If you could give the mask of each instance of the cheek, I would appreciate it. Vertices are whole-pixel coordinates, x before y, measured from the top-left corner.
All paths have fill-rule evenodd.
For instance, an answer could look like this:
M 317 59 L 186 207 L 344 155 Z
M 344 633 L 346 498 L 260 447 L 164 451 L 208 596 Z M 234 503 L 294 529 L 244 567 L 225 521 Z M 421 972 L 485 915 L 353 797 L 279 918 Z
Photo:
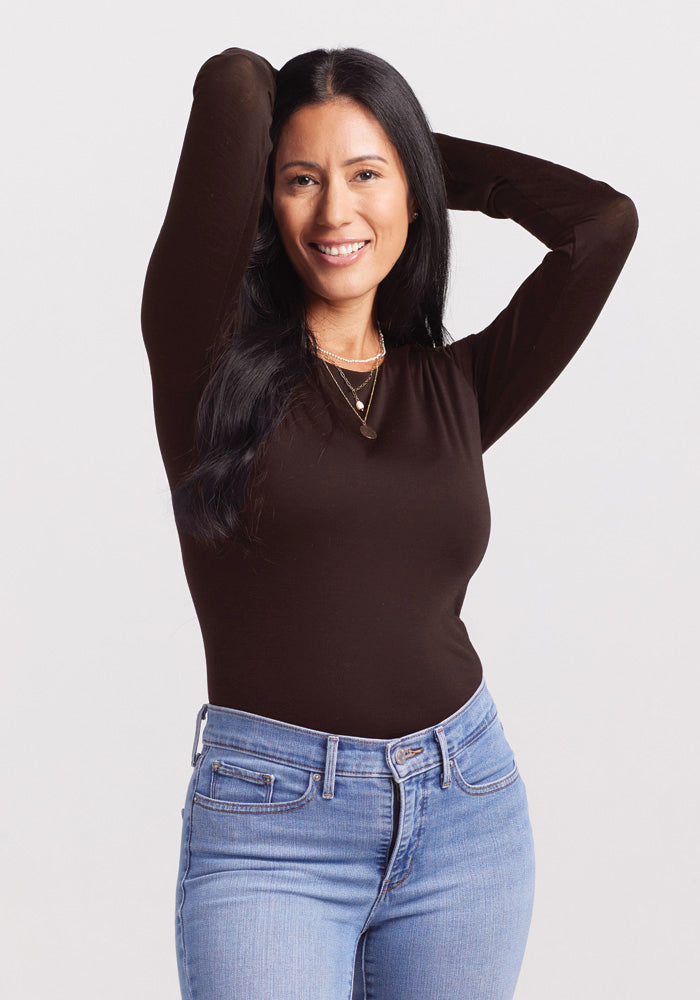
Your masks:
M 384 243 L 387 254 L 391 255 L 394 259 L 398 259 L 403 250 L 407 240 L 408 234 L 408 225 L 407 221 L 403 216 L 400 211 L 394 213 L 391 219 L 387 219 L 387 223 L 384 231 L 385 235 Z
M 295 206 L 290 206 L 282 201 L 278 202 L 273 201 L 273 213 L 283 248 L 293 269 L 301 280 L 306 281 L 306 272 L 308 268 L 308 263 L 305 259 L 303 251 L 299 248 L 299 236 L 302 229 L 302 222 L 299 218 L 299 213 L 294 210 Z
M 396 250 L 400 253 L 406 241 L 408 233 L 408 215 L 406 203 L 403 193 L 396 192 L 393 197 L 389 199 L 381 206 L 377 206 L 378 210 L 375 216 L 380 233 L 383 233 L 387 249 L 391 248 L 392 252 Z

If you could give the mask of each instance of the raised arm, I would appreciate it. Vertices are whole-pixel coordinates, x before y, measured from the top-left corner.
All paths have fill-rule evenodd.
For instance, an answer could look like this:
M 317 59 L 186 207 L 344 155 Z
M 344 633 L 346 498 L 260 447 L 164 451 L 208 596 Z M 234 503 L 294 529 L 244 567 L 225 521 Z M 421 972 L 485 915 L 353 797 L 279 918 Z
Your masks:
M 443 161 L 449 209 L 476 210 L 495 218 L 510 218 L 525 228 L 551 250 L 522 284 L 504 310 L 484 329 L 445 347 L 473 386 L 478 400 L 483 452 L 511 427 L 544 393 L 575 354 L 595 322 L 618 277 L 635 240 L 639 223 L 634 202 L 607 184 L 551 162 L 497 146 L 436 134 Z
M 256 234 L 267 160 L 271 149 L 269 134 L 275 86 L 275 71 L 262 57 L 242 49 L 230 48 L 208 59 L 198 71 L 193 87 L 193 101 L 168 208 L 146 272 L 141 311 L 141 325 L 152 378 L 154 411 L 159 444 L 171 488 L 189 463 L 194 445 L 196 407 L 208 377 L 212 348 L 220 333 L 223 320 L 231 315 Z

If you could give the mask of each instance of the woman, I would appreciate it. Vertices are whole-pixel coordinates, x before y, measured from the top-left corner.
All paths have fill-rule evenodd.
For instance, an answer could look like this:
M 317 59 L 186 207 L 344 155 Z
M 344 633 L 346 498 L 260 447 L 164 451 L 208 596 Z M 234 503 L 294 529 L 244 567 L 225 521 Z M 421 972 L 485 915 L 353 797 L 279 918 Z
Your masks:
M 198 713 L 183 823 L 176 912 L 177 955 L 182 995 L 189 1000 L 358 1000 L 501 1000 L 513 997 L 534 903 L 534 855 L 525 786 L 460 613 L 468 581 L 484 555 L 491 525 L 481 455 L 533 405 L 567 364 L 593 325 L 632 247 L 638 226 L 634 202 L 606 184 L 542 159 L 470 140 L 432 134 L 410 87 L 387 62 L 359 50 L 316 51 L 294 58 L 277 73 L 261 56 L 232 47 L 204 62 L 195 80 L 193 105 L 171 199 L 148 269 L 141 320 L 151 368 L 158 439 L 171 488 L 184 565 L 205 642 L 209 700 Z M 478 211 L 522 224 L 551 250 L 498 316 L 483 331 L 446 344 L 442 322 L 448 263 L 447 208 Z

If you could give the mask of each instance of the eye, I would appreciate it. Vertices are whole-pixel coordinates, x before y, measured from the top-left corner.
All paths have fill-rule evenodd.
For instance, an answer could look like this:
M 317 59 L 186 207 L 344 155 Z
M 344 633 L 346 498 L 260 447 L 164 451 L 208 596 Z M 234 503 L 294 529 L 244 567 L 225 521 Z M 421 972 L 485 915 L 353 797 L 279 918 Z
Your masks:
M 361 171 L 356 175 L 359 179 L 363 180 L 369 180 L 376 177 L 379 177 L 379 174 L 375 171 L 370 169 L 366 169 Z
M 313 178 L 308 175 L 296 175 L 289 181 L 290 185 L 304 187 L 314 183 Z

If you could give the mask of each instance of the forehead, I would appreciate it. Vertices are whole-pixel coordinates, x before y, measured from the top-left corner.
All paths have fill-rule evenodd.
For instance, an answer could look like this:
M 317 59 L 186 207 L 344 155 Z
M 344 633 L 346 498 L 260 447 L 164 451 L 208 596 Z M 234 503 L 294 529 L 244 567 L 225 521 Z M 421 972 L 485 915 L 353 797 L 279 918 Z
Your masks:
M 278 146 L 276 162 L 279 169 L 287 160 L 306 160 L 327 164 L 372 154 L 384 156 L 391 164 L 398 165 L 399 158 L 395 148 L 375 116 L 363 105 L 351 99 L 339 98 L 322 104 L 304 106 L 292 115 L 283 128 Z

